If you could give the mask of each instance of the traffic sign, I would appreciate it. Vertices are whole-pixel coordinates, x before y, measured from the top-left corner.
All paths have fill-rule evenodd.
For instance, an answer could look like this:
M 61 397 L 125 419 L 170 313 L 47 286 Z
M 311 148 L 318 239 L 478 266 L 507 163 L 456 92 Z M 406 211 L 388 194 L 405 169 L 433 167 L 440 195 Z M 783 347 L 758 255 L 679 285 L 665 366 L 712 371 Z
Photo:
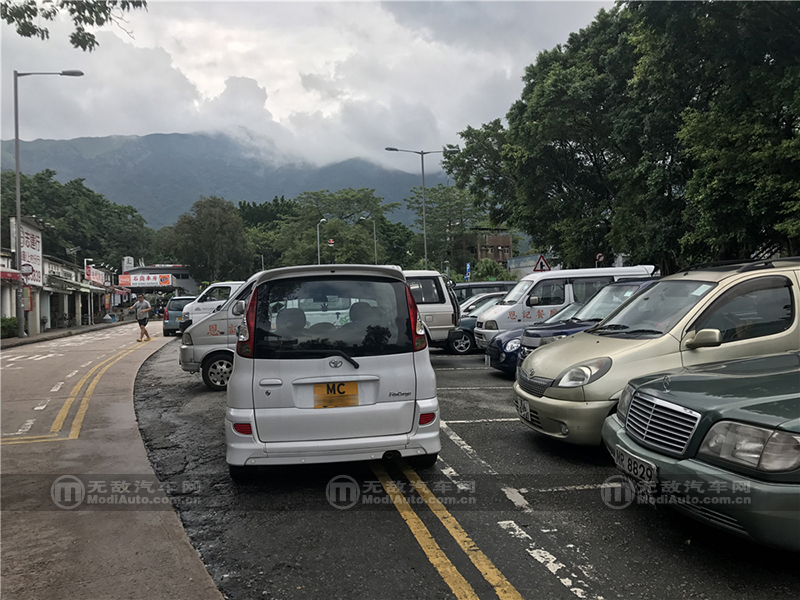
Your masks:
M 32 274 L 34 270 L 32 265 L 28 263 L 26 263 L 21 265 L 20 272 L 23 276 L 28 276 Z
M 328 239 L 328 246 L 332 247 L 334 244 L 334 240 L 332 239 Z
M 604 254 L 602 253 L 597 253 L 596 256 L 596 262 L 603 262 L 605 258 Z
M 539 255 L 539 256 L 533 270 L 535 272 L 547 271 L 551 270 L 549 265 L 545 259 L 543 255 Z

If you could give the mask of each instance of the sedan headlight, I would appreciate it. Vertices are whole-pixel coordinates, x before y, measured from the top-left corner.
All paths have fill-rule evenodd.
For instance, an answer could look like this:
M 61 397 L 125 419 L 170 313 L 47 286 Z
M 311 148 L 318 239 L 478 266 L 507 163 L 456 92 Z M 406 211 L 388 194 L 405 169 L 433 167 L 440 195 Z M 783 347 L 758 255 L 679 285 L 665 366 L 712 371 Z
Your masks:
M 634 394 L 634 388 L 632 385 L 628 384 L 623 390 L 620 396 L 617 407 L 617 413 L 621 421 L 624 422 L 627 416 L 627 412 Z
M 485 322 L 484 326 L 486 330 L 497 330 L 498 328 L 496 321 L 492 320 L 489 320 Z
M 505 344 L 504 349 L 507 352 L 514 352 L 518 350 L 520 346 L 520 339 L 512 339 Z
M 561 335 L 557 336 L 542 337 L 539 345 L 542 346 L 549 344 L 564 338 L 567 336 Z
M 733 463 L 768 472 L 789 471 L 800 467 L 800 435 L 791 434 L 729 421 L 723 421 L 714 425 L 705 437 L 697 454 L 709 456 Z
M 595 381 L 607 373 L 611 367 L 612 363 L 611 359 L 606 356 L 574 365 L 565 370 L 554 380 L 553 387 L 569 388 L 580 387 L 586 385 Z

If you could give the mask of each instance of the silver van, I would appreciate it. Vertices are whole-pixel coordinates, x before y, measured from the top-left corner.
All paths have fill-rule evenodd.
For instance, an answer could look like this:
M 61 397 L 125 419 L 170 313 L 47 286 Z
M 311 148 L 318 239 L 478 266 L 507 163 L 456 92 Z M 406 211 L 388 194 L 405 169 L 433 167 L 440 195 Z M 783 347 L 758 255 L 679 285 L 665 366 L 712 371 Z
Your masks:
M 415 301 L 421 314 L 423 325 L 427 333 L 430 344 L 437 347 L 445 347 L 447 343 L 449 334 L 456 329 L 460 314 L 459 305 L 455 294 L 451 286 L 438 271 L 426 270 L 407 270 L 403 272 Z
M 217 310 L 189 327 L 183 332 L 179 357 L 180 367 L 185 371 L 193 373 L 200 372 L 205 385 L 213 391 L 224 391 L 227 387 L 228 380 L 232 371 L 234 354 L 237 340 L 237 327 L 241 321 L 241 315 L 232 313 L 235 301 L 248 299 L 254 284 L 260 274 L 256 274 L 246 282 Z
M 248 301 L 236 301 L 232 311 L 243 314 L 232 373 L 228 382 L 225 423 L 227 459 L 232 479 L 248 478 L 256 466 L 354 461 L 403 456 L 420 466 L 433 466 L 440 448 L 440 426 L 435 374 L 430 362 L 427 340 L 418 307 L 399 267 L 366 265 L 315 265 L 274 269 L 259 274 Z
M 217 282 L 210 285 L 201 292 L 194 301 L 184 307 L 181 316 L 180 330 L 183 332 L 192 324 L 198 322 L 209 315 L 226 301 L 244 282 L 242 281 L 226 281 L 224 282 Z
M 545 320 L 573 302 L 584 302 L 602 287 L 621 278 L 640 277 L 650 277 L 656 269 L 651 264 L 638 266 L 585 269 L 566 269 L 532 273 L 522 278 L 510 292 L 496 305 L 480 315 L 474 331 L 474 337 L 478 348 L 485 350 L 494 337 L 500 333 L 512 329 L 522 328 Z

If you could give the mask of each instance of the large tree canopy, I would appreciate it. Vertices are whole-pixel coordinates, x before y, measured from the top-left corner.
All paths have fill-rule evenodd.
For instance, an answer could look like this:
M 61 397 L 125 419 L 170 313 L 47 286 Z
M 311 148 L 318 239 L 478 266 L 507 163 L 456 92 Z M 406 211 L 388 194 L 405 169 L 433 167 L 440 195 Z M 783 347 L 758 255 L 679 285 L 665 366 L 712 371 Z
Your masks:
M 142 0 L 94 0 L 88 1 L 66 0 L 21 0 L 23 1 L 0 1 L 0 17 L 9 24 L 15 26 L 17 34 L 24 37 L 37 37 L 43 40 L 49 39 L 49 30 L 41 24 L 46 21 L 53 21 L 61 11 L 68 13 L 74 25 L 74 30 L 69 37 L 73 47 L 91 51 L 98 47 L 96 36 L 85 27 L 99 27 L 112 23 L 124 29 L 124 13 L 136 9 L 146 9 L 147 3 Z

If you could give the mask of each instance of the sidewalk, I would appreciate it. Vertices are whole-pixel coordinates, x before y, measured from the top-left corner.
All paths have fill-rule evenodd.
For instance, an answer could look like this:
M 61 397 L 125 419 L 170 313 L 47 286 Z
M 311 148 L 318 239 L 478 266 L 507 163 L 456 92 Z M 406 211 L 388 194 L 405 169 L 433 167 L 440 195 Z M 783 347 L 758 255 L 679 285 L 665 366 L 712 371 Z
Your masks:
M 133 404 L 134 385 L 139 368 L 148 357 L 172 340 L 161 336 L 161 326 L 151 331 L 153 341 L 139 344 L 132 343 L 138 326 L 134 320 L 48 331 L 27 338 L 2 340 L 2 350 L 128 325 L 132 336 L 121 346 L 98 335 L 94 364 L 86 363 L 81 381 L 73 384 L 74 405 L 68 407 L 69 386 L 53 394 L 51 405 L 65 407 L 66 423 L 57 439 L 3 437 L 2 456 L 3 485 L 2 548 L 2 597 L 36 600 L 162 599 L 219 600 L 223 598 L 198 554 L 192 546 L 176 511 L 170 507 L 163 510 L 91 510 L 83 505 L 72 511 L 54 507 L 51 486 L 60 476 L 115 480 L 120 478 L 157 482 L 140 435 Z M 29 393 L 31 374 L 41 372 L 38 364 L 33 371 L 14 369 L 3 372 L 3 415 L 16 415 L 39 401 Z M 54 413 L 36 413 L 39 420 L 48 414 L 47 426 Z M 50 380 L 43 376 L 45 390 L 50 388 Z M 36 355 L 34 348 L 20 352 Z

